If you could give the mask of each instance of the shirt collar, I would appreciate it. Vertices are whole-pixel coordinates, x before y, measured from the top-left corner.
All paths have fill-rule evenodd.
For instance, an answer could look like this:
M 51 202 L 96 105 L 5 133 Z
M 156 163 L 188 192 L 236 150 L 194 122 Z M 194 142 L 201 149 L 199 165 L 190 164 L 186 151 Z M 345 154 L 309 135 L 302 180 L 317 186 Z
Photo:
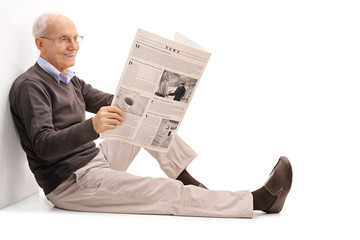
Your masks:
M 60 82 L 62 82 L 66 84 L 68 84 L 75 74 L 75 72 L 71 69 L 70 68 L 66 69 L 65 75 L 59 71 L 52 65 L 47 61 L 40 56 L 39 57 L 37 61 L 37 62 L 41 68 L 49 74 L 60 84 Z

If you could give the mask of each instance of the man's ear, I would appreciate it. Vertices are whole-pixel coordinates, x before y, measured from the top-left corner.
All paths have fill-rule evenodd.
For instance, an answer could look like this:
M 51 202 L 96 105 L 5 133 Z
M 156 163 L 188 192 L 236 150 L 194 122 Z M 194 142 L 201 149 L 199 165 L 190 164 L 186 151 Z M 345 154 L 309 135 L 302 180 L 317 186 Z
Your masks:
M 44 42 L 42 38 L 38 37 L 35 38 L 35 43 L 39 51 L 41 52 L 45 51 L 44 44 Z

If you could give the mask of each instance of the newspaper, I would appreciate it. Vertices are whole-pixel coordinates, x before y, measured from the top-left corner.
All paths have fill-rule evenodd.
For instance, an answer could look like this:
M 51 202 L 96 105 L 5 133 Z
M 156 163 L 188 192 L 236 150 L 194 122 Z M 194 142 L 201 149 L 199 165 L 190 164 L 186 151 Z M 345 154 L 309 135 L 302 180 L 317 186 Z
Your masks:
M 112 104 L 121 108 L 125 113 L 125 120 L 122 126 L 119 126 L 115 129 L 109 130 L 100 135 L 102 139 L 119 139 L 138 146 L 161 152 L 167 152 L 171 144 L 173 136 L 177 133 L 178 129 L 194 93 L 211 54 L 205 51 L 186 37 L 178 33 L 175 34 L 174 41 L 161 37 L 140 29 L 138 29 L 116 91 Z

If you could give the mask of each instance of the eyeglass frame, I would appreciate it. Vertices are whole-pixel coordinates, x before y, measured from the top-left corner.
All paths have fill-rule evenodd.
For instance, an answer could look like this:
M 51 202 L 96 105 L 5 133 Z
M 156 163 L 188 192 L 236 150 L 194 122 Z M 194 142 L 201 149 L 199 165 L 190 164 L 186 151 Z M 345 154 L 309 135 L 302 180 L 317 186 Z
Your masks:
M 74 43 L 78 44 L 82 42 L 84 38 L 83 36 L 77 36 L 71 37 L 65 36 L 61 37 L 58 39 L 49 38 L 44 36 L 40 36 L 40 38 L 42 38 L 50 40 L 56 42 L 60 44 L 65 43 L 65 40 L 67 44 L 71 44 L 72 43 L 71 38 L 74 42 Z M 82 40 L 78 41 L 79 37 Z

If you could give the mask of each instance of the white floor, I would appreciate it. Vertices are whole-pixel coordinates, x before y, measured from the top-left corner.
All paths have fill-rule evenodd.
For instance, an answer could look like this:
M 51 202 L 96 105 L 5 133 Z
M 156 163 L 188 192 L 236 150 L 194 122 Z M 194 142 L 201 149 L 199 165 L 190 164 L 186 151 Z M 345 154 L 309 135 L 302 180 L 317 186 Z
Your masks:
M 2 224 L 1 231 L 10 234 L 13 239 L 24 239 L 24 237 L 37 236 L 37 239 L 75 239 L 80 236 L 83 239 L 144 239 L 148 238 L 153 239 L 178 239 L 186 238 L 191 239 L 239 239 L 243 236 L 251 237 L 253 235 L 255 239 L 271 234 L 270 239 L 275 238 L 283 239 L 287 238 L 286 234 L 294 234 L 304 237 L 310 233 L 302 229 L 301 224 L 298 224 L 298 216 L 299 212 L 289 209 L 282 214 L 270 215 L 256 213 L 254 219 L 228 219 L 183 217 L 148 215 L 108 214 L 73 212 L 66 211 L 55 208 L 47 201 L 43 194 L 40 193 L 32 196 L 14 205 L 4 209 L 0 213 Z
M 309 182 L 300 182 L 300 175 L 296 175 L 298 181 L 294 181 L 292 192 L 290 193 L 282 213 L 278 214 L 264 214 L 257 211 L 253 219 L 227 219 L 146 215 L 112 214 L 74 212 L 61 210 L 53 207 L 41 192 L 5 209 L 0 210 L 0 239 L 23 239 L 27 238 L 36 239 L 140 239 L 248 239 L 325 239 L 330 236 L 334 239 L 359 239 L 359 232 L 355 229 L 359 224 L 355 222 L 359 215 L 350 205 L 358 203 L 352 200 L 341 190 L 327 191 L 331 186 L 324 189 L 319 188 Z M 296 170 L 301 171 L 301 165 L 295 163 Z M 347 201 L 349 205 L 344 205 Z

